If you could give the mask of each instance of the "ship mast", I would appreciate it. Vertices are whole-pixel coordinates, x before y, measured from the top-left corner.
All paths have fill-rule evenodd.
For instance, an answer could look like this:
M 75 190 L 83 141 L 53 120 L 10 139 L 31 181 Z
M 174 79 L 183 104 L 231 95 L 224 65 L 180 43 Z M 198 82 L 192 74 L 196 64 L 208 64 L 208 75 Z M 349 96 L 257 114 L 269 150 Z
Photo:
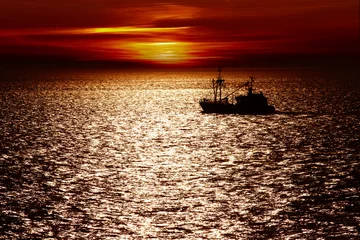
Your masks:
M 219 67 L 218 70 L 218 79 L 216 81 L 215 99 L 215 102 L 217 102 L 217 92 L 219 88 L 219 102 L 223 101 L 222 100 L 222 88 L 225 80 L 221 78 L 223 77 L 221 76 L 222 68 L 222 67 Z
M 253 90 L 253 86 L 254 80 L 255 80 L 253 76 L 250 76 L 251 81 L 249 81 L 248 91 L 248 95 L 251 95 Z

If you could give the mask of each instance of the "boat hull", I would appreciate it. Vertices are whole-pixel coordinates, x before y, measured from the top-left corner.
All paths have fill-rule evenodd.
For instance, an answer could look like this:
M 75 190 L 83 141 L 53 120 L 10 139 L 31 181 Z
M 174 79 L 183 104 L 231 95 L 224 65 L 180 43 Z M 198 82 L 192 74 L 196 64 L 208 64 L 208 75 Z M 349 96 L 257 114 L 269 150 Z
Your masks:
M 233 104 L 213 103 L 204 102 L 200 102 L 200 106 L 202 107 L 204 113 L 220 113 L 224 114 L 228 113 L 234 113 L 235 107 Z
M 203 113 L 209 113 L 228 114 L 232 114 L 253 115 L 261 115 L 274 114 L 275 112 L 275 107 L 273 106 L 267 106 L 259 108 L 250 107 L 234 105 L 235 104 L 230 104 L 207 102 L 200 102 L 200 106 L 202 107 L 203 111 Z

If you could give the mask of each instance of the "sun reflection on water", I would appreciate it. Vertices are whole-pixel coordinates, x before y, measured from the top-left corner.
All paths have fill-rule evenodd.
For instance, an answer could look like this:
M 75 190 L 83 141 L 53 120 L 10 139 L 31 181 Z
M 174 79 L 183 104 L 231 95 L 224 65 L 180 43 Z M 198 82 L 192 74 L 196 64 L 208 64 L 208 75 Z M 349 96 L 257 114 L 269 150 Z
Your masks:
M 1 178 L 5 216 L 2 224 L 6 227 L 5 236 L 20 238 L 126 238 L 157 239 L 182 238 L 186 239 L 291 238 L 303 238 L 335 236 L 356 237 L 359 220 L 358 176 L 358 114 L 344 114 L 340 120 L 337 114 L 312 114 L 304 111 L 314 108 L 317 99 L 309 99 L 310 105 L 306 107 L 291 95 L 281 96 L 277 77 L 263 82 L 272 101 L 281 110 L 291 107 L 305 110 L 300 114 L 279 114 L 268 116 L 250 116 L 201 114 L 196 97 L 207 93 L 203 79 L 208 76 L 202 72 L 189 74 L 179 73 L 118 73 L 114 75 L 84 75 L 81 81 L 69 81 L 70 76 L 64 76 L 69 82 L 40 82 L 37 89 L 20 89 L 5 91 L 2 105 L 4 129 L 1 140 L 1 155 L 5 168 L 5 178 Z M 332 106 L 338 109 L 349 109 L 340 104 L 349 104 L 335 101 Z M 329 90 L 329 95 L 342 94 L 335 88 Z M 306 79 L 296 82 L 300 87 Z M 320 101 L 317 107 L 325 107 Z M 308 93 L 305 89 L 300 97 Z M 80 76 L 73 74 L 74 80 Z

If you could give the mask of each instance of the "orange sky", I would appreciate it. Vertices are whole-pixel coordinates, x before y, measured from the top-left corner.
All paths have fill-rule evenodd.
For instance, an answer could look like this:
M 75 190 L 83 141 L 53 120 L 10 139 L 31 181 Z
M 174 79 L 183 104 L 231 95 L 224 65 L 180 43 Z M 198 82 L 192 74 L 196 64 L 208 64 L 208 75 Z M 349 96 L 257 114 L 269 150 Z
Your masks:
M 230 64 L 240 66 L 250 59 L 259 59 L 259 61 L 273 61 L 301 56 L 305 59 L 311 57 L 322 57 L 351 56 L 359 53 L 359 0 L 272 0 L 184 0 L 154 1 L 136 0 L 130 1 L 108 0 L 64 0 L 60 1 L 40 0 L 16 0 L 10 1 L 0 0 L 0 54 L 2 62 L 19 60 L 36 61 L 40 60 L 63 61 L 78 61 L 99 60 L 184 65 Z

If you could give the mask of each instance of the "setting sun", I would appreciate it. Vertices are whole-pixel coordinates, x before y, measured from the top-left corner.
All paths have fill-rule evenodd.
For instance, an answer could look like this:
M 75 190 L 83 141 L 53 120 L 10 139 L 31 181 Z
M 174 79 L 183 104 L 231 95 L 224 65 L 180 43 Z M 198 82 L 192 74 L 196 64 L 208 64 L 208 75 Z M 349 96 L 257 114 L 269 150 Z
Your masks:
M 167 64 L 185 64 L 189 62 L 192 58 L 190 51 L 190 44 L 183 42 L 162 42 L 148 43 L 142 42 L 144 43 L 129 43 L 129 47 L 134 51 L 134 58 L 145 61 L 151 61 L 156 63 Z

